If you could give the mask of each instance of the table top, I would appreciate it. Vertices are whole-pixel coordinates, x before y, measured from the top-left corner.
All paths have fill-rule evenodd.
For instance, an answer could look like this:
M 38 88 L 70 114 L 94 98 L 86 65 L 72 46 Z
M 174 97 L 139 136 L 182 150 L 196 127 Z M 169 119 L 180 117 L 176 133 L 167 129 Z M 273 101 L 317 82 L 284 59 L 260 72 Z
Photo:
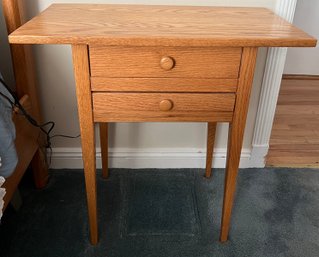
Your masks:
M 152 46 L 242 46 L 306 46 L 310 47 L 316 45 L 316 39 L 310 36 L 265 8 L 213 7 L 174 6 L 120 5 L 90 4 L 54 4 L 39 15 L 19 28 L 9 36 L 10 43 L 34 44 L 94 44 L 117 45 Z

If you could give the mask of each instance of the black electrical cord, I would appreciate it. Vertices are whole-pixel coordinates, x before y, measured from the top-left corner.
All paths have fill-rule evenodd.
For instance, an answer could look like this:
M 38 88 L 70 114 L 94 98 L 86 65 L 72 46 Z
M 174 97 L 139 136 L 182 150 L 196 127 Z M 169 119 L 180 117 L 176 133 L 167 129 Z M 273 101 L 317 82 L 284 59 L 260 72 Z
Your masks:
M 13 103 L 10 99 L 10 104 L 11 104 L 13 108 L 17 108 L 26 118 L 32 125 L 41 129 L 41 131 L 45 133 L 47 138 L 47 143 L 46 147 L 48 148 L 51 147 L 50 134 L 53 129 L 55 125 L 56 124 L 52 121 L 47 122 L 43 124 L 38 124 L 36 120 L 30 115 L 27 112 L 20 103 L 18 98 L 10 88 L 1 77 L 0 80 L 3 85 L 10 94 L 14 100 L 14 102 Z M 45 126 L 46 127 L 49 126 L 49 130 L 45 130 Z M 5 99 L 9 100 L 8 98 Z
M 75 139 L 80 137 L 80 134 L 79 134 L 76 136 L 72 136 L 60 134 L 55 134 L 57 135 L 54 135 L 50 137 L 51 139 L 56 137 L 60 137 L 72 139 Z
M 10 104 L 13 110 L 17 109 L 22 113 L 17 113 L 23 115 L 32 125 L 39 128 L 46 136 L 46 145 L 45 147 L 50 149 L 52 155 L 51 139 L 56 137 L 60 137 L 73 139 L 81 137 L 80 136 L 80 134 L 76 136 L 65 135 L 61 134 L 54 135 L 52 136 L 50 135 L 53 130 L 55 126 L 55 122 L 51 121 L 41 124 L 38 123 L 24 108 L 19 101 L 18 97 L 15 94 L 0 76 L 0 81 L 1 83 L 6 89 L 12 97 L 14 100 L 14 102 L 8 97 L 2 93 L 0 91 L 0 95 L 7 100 Z M 50 159 L 51 161 L 51 157 L 50 155 Z

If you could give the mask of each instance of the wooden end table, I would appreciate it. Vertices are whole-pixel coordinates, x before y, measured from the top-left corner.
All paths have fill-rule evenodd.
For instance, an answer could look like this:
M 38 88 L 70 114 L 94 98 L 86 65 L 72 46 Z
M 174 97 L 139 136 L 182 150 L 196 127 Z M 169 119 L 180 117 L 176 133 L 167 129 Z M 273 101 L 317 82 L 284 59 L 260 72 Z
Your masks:
M 67 4 L 55 4 L 9 35 L 10 44 L 68 44 L 72 46 L 80 126 L 82 138 L 82 146 L 91 240 L 92 245 L 98 242 L 95 144 L 94 123 L 100 123 L 103 175 L 107 178 L 107 122 L 208 122 L 207 159 L 206 177 L 210 177 L 216 122 L 230 122 L 226 172 L 220 238 L 222 242 L 227 240 L 246 119 L 258 47 L 312 47 L 316 45 L 316 40 L 266 9 L 262 8 L 234 8 L 210 7 L 121 5 Z

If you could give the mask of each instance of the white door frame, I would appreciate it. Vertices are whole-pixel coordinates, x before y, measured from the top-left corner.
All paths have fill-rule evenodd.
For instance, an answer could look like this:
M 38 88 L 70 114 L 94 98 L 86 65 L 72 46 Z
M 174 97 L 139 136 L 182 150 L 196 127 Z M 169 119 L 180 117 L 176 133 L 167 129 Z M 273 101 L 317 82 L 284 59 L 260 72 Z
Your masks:
M 265 69 L 263 79 L 256 119 L 252 144 L 251 161 L 252 159 L 255 167 L 263 167 L 265 164 L 265 158 L 268 152 L 270 139 L 276 107 L 283 73 L 287 52 L 287 48 L 269 48 L 268 51 Z M 280 16 L 289 22 L 292 22 L 296 8 L 297 0 L 278 0 L 275 10 L 276 14 Z

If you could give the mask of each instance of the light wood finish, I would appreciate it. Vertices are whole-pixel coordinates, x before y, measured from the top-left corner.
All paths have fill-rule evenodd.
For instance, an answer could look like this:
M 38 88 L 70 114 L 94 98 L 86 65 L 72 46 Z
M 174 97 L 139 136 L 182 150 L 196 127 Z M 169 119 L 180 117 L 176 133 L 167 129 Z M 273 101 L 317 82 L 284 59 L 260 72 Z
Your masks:
M 191 94 L 185 93 L 115 93 L 92 93 L 93 103 L 94 122 L 111 122 L 124 121 L 129 122 L 152 121 L 216 121 L 216 119 L 220 119 L 220 121 L 231 121 L 231 118 L 234 107 L 235 99 L 235 94 L 199 94 L 193 93 Z M 160 103 L 164 100 L 170 100 L 174 107 L 169 111 L 160 111 Z
M 33 20 L 12 34 L 9 39 L 11 43 L 50 44 L 89 44 L 145 46 L 238 46 L 242 47 L 247 46 L 315 46 L 316 40 L 266 9 L 265 8 L 211 7 L 173 6 L 117 5 L 71 4 L 54 4 Z
M 81 136 L 83 159 L 86 189 L 88 208 L 90 230 L 91 234 L 90 235 L 91 243 L 95 245 L 98 241 L 97 215 L 96 182 L 96 171 L 95 142 L 94 127 L 92 109 L 92 103 L 90 87 L 89 69 L 88 50 L 87 45 L 73 45 L 72 49 L 74 70 L 74 74 L 76 83 L 76 92 L 77 96 L 79 117 Z
M 94 245 L 97 241 L 97 221 L 94 129 L 93 122 L 148 122 L 171 121 L 210 122 L 208 134 L 208 152 L 212 152 L 214 122 L 230 122 L 227 163 L 220 240 L 227 241 L 241 150 L 257 51 L 257 47 L 286 46 L 316 46 L 316 40 L 266 9 L 262 8 L 241 8 L 127 5 L 55 4 L 10 35 L 10 43 L 51 44 L 73 44 L 73 54 L 79 111 L 91 235 L 91 241 Z M 105 125 L 101 125 L 102 137 L 107 135 Z M 208 165 L 211 165 L 211 154 L 207 156 Z M 107 143 L 102 145 L 106 154 Z
M 173 68 L 175 64 L 175 60 L 171 57 L 169 56 L 165 56 L 160 60 L 160 64 L 161 68 L 167 71 L 172 69 Z
M 205 176 L 206 178 L 210 178 L 212 173 L 212 163 L 214 146 L 215 140 L 216 128 L 217 124 L 214 122 L 208 122 L 207 127 L 207 140 L 206 163 L 206 167 Z
M 219 111 L 200 113 L 202 112 L 180 112 L 176 115 L 162 114 L 156 111 L 142 112 L 136 113 L 138 112 L 118 112 L 117 114 L 113 113 L 104 113 L 103 111 L 99 111 L 94 114 L 94 121 L 97 122 L 229 122 L 232 120 L 233 114 L 232 112 L 217 112 Z
M 238 78 L 239 68 L 242 48 L 216 48 L 176 47 L 132 47 L 110 46 L 94 46 L 90 48 L 90 57 L 91 73 L 92 77 L 157 77 L 161 77 L 170 78 L 174 77 L 191 78 Z M 167 55 L 174 59 L 171 69 L 170 64 L 166 62 L 165 70 L 162 66 L 162 62 L 163 58 L 168 59 Z
M 222 220 L 220 237 L 220 241 L 224 242 L 227 241 L 230 224 L 231 213 L 235 194 L 236 182 L 240 158 L 244 133 L 251 89 L 254 73 L 257 52 L 257 48 L 244 48 L 239 81 L 236 99 L 236 103 L 232 122 L 230 123 L 228 143 L 228 149 L 225 180 L 224 191 L 224 195 L 222 215 Z
M 34 66 L 34 61 L 32 57 L 30 46 L 18 45 L 10 45 L 14 72 L 15 76 L 16 84 L 16 92 L 19 98 L 22 98 L 26 93 L 30 99 L 32 107 L 30 111 L 32 115 L 37 121 L 41 122 L 41 109 L 39 103 L 36 85 L 38 84 L 35 77 Z M 23 1 L 15 0 L 2 0 L 3 10 L 4 15 L 7 26 L 7 30 L 9 35 L 11 33 L 22 25 L 23 21 L 21 17 L 22 13 L 20 11 Z
M 283 74 L 282 78 L 285 80 L 291 79 L 292 80 L 319 80 L 319 75 L 315 75 L 299 74 Z
M 103 178 L 107 179 L 109 175 L 108 168 L 108 123 L 99 123 L 100 135 L 100 144 L 101 150 L 102 168 L 102 174 Z
M 174 103 L 171 101 L 173 100 L 167 99 L 163 100 L 159 103 L 159 109 L 162 111 L 169 111 L 174 107 Z
M 45 139 L 38 128 L 31 126 L 24 117 L 15 115 L 14 119 L 16 130 L 16 138 L 15 142 L 19 161 L 15 170 L 11 177 L 7 179 L 4 186 L 6 190 L 5 203 L 4 209 L 5 209 L 18 186 L 21 179 L 31 162 L 34 179 L 34 183 L 37 188 L 42 188 L 47 185 L 48 177 L 48 169 L 45 156 L 41 153 L 44 152 Z M 35 119 L 39 122 L 41 122 L 41 109 L 39 103 L 37 91 L 37 82 L 35 78 L 34 65 L 32 56 L 30 46 L 16 45 L 10 45 L 11 49 L 11 54 L 16 84 L 15 87 L 17 96 L 19 97 L 22 104 Z M 23 1 L 17 0 L 2 0 L 2 7 L 8 34 L 9 34 L 21 26 L 24 21 L 23 13 L 24 11 Z
M 237 79 L 207 79 L 185 78 L 117 78 L 91 77 L 91 87 L 92 91 L 112 91 L 117 92 L 121 91 L 132 92 L 136 91 L 139 92 L 205 92 L 210 93 L 219 92 L 232 93 L 236 92 L 237 88 Z
M 319 168 L 319 84 L 319 80 L 283 79 L 281 86 L 270 142 L 270 147 L 266 161 L 266 166 L 285 167 L 304 167 Z

